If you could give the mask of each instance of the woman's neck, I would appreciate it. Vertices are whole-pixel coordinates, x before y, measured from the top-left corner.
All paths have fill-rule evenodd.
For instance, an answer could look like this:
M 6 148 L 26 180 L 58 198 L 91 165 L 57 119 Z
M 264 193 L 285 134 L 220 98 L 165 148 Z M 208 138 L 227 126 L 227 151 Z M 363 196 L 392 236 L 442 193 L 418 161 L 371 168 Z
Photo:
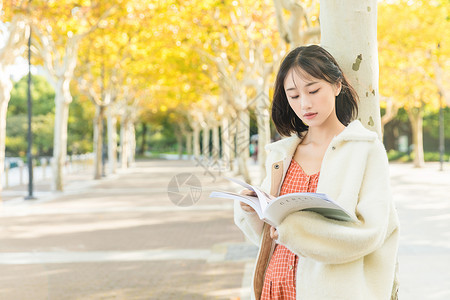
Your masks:
M 333 138 L 342 132 L 345 128 L 345 126 L 337 120 L 337 123 L 331 124 L 324 124 L 321 126 L 313 127 L 309 127 L 308 131 L 303 139 L 302 144 L 307 144 L 312 143 L 316 145 L 328 145 Z

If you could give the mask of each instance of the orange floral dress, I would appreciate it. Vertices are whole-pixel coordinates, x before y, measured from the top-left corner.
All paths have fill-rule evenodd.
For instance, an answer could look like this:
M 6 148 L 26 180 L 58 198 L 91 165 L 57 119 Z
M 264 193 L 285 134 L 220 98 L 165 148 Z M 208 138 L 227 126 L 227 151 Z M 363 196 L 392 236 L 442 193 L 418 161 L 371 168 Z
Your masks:
M 298 261 L 299 257 L 282 245 L 277 244 L 266 271 L 262 293 L 260 300 L 281 300 L 296 299 L 296 274 Z M 312 175 L 306 174 L 298 163 L 292 159 L 281 188 L 280 195 L 298 192 L 316 192 L 320 172 Z

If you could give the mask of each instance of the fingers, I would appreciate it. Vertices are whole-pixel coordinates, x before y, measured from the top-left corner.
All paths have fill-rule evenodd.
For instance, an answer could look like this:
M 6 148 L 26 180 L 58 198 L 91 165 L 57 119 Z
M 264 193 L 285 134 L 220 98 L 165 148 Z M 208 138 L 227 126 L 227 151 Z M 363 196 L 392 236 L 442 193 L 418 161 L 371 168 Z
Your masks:
M 278 239 L 278 233 L 275 227 L 271 226 L 270 229 L 270 237 L 273 239 Z
M 241 202 L 240 201 L 240 205 L 243 210 L 247 212 L 255 212 L 255 210 L 249 205 L 245 203 Z M 255 192 L 248 189 L 245 189 L 240 192 L 241 195 L 254 196 L 256 196 L 256 194 Z
M 256 196 L 256 193 L 254 191 L 247 189 L 245 189 L 241 191 L 240 194 L 250 196 Z
M 249 205 L 245 203 L 241 202 L 240 201 L 240 205 L 243 210 L 247 212 L 254 212 L 254 209 Z

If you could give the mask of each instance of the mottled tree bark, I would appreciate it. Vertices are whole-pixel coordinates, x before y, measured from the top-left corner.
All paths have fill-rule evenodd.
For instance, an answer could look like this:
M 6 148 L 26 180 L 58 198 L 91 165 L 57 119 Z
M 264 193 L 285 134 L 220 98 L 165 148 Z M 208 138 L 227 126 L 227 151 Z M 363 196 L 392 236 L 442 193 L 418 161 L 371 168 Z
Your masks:
M 321 45 L 333 55 L 338 62 L 351 83 L 356 90 L 360 98 L 358 118 L 366 128 L 376 132 L 381 139 L 381 123 L 378 86 L 378 77 L 379 71 L 377 45 L 377 0 L 320 0 L 320 7 L 321 33 Z

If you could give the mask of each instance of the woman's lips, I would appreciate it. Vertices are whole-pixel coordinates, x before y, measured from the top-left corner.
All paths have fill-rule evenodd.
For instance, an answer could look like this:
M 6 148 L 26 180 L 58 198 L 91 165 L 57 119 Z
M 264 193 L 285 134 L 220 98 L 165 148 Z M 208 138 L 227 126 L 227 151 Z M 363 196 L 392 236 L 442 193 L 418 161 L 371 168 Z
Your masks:
M 308 113 L 304 114 L 304 116 L 306 119 L 310 119 L 314 118 L 317 114 L 318 113 Z

